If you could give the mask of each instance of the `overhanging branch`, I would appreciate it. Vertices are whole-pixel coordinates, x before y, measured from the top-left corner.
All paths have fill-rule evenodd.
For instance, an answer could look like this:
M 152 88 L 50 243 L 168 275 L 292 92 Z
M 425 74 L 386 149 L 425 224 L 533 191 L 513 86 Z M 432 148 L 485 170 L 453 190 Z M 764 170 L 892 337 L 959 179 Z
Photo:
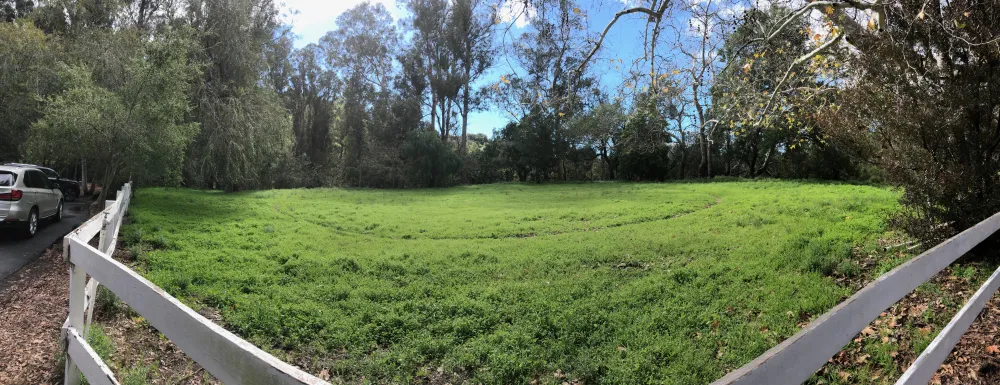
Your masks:
M 803 55 L 798 58 L 791 64 L 782 78 L 774 89 L 775 91 L 771 93 L 768 101 L 754 125 L 759 125 L 766 116 L 768 111 L 773 103 L 777 94 L 780 93 L 781 88 L 788 79 L 795 68 L 830 48 L 839 42 L 844 37 L 845 33 L 838 33 L 834 38 L 821 45 L 812 51 Z
M 597 41 L 594 46 L 577 67 L 574 71 L 572 78 L 574 80 L 578 78 L 583 72 L 590 61 L 593 57 L 601 48 L 604 40 L 611 29 L 621 17 L 632 14 L 643 13 L 649 15 L 651 19 L 660 20 L 668 7 L 670 0 L 665 0 L 656 10 L 646 7 L 636 7 L 630 8 L 617 12 L 601 33 Z

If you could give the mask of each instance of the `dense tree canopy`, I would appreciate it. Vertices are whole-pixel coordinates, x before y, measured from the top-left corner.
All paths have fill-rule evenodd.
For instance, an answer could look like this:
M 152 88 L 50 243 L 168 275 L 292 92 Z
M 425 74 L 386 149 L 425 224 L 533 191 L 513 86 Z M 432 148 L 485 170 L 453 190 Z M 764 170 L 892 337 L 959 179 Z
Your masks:
M 397 12 L 367 1 L 341 14 L 320 41 L 297 47 L 292 27 L 284 24 L 282 5 L 273 0 L 168 0 L 54 1 L 0 0 L 0 159 L 40 162 L 113 184 L 129 178 L 148 184 L 174 184 L 228 190 L 299 186 L 434 187 L 462 183 L 571 180 L 661 180 L 725 176 L 887 181 L 906 187 L 910 229 L 938 236 L 965 227 L 1000 208 L 1000 144 L 1000 55 L 1000 4 L 993 2 L 900 0 L 877 3 L 837 0 L 822 2 L 714 0 L 690 2 L 658 0 L 601 4 L 563 0 L 406 0 Z M 603 39 L 626 22 L 632 23 L 640 57 L 623 57 Z M 510 120 L 487 135 L 470 132 L 473 111 L 489 110 Z M 599 11 L 613 16 L 607 25 L 589 25 Z

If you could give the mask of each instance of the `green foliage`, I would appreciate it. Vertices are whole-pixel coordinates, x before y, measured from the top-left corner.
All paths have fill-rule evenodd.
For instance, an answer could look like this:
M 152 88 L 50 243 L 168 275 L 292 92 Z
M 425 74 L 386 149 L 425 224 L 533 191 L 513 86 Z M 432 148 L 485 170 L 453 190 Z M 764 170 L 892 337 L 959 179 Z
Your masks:
M 279 166 L 286 166 L 290 163 L 292 140 L 291 122 L 273 91 L 256 87 L 243 89 L 228 97 L 203 99 L 198 111 L 202 119 L 202 130 L 192 143 L 188 151 L 187 170 L 190 182 L 200 186 L 211 187 L 232 191 L 255 188 L 273 188 L 275 182 L 281 174 L 287 171 Z
M 262 74 L 266 72 L 265 50 L 269 45 L 278 24 L 278 11 L 275 3 L 268 0 L 192 1 L 189 7 L 196 10 L 191 17 L 191 24 L 198 32 L 200 43 L 195 56 L 204 66 L 203 77 L 194 87 L 194 119 L 201 124 L 201 130 L 189 148 L 185 171 L 190 183 L 208 188 L 216 188 L 231 191 L 254 188 L 272 188 L 279 176 L 286 172 L 281 167 L 289 164 L 292 157 L 293 134 L 291 118 L 273 89 L 261 86 Z
M 123 373 L 121 385 L 144 385 L 148 384 L 147 380 L 150 373 L 155 371 L 155 367 L 143 365 L 139 364 Z
M 407 137 L 402 149 L 404 162 L 408 170 L 409 185 L 419 187 L 441 187 L 451 185 L 455 174 L 461 167 L 461 160 L 455 152 L 441 141 L 435 133 L 427 131 L 412 131 Z
M 897 223 L 928 244 L 934 244 L 993 215 L 1000 210 L 1000 160 L 997 153 L 1000 136 L 997 107 L 1000 103 L 1000 75 L 995 64 L 1000 58 L 995 44 L 979 44 L 995 38 L 996 22 L 1000 16 L 1000 9 L 995 3 L 964 1 L 902 2 L 886 10 L 888 20 L 909 20 L 929 8 L 946 20 L 953 18 L 967 27 L 960 28 L 952 22 L 933 23 L 920 17 L 912 23 L 886 23 L 880 32 L 881 38 L 861 42 L 846 75 L 852 82 L 839 93 L 838 105 L 820 118 L 822 125 L 863 160 L 882 166 L 887 181 L 905 188 L 904 202 L 907 210 L 901 211 Z M 922 79 L 937 79 L 931 87 Z M 942 52 L 936 57 L 925 52 Z
M 266 191 L 234 194 L 180 189 L 141 189 L 134 198 L 133 221 L 124 231 L 141 234 L 142 243 L 172 245 L 147 252 L 145 276 L 179 298 L 219 309 L 228 328 L 267 349 L 285 351 L 312 371 L 324 368 L 344 382 L 411 383 L 429 381 L 438 373 L 452 383 L 511 384 L 554 380 L 554 372 L 585 383 L 707 383 L 750 360 L 798 330 L 802 317 L 818 316 L 852 292 L 822 273 L 843 274 L 852 247 L 872 248 L 885 230 L 884 215 L 896 209 L 899 194 L 888 189 L 862 186 L 769 181 L 719 183 L 645 184 L 509 184 L 409 191 L 316 189 Z
M 23 145 L 27 140 L 32 122 L 40 118 L 42 106 L 41 97 L 58 89 L 58 76 L 53 65 L 57 60 L 60 46 L 29 22 L 22 20 L 15 22 L 0 22 L 0 62 L 0 119 L 0 139 L 0 160 L 20 159 L 26 151 Z M 14 10 L 11 4 L 0 4 L 0 18 Z M 9 12 L 4 10 L 10 6 Z
M 568 122 L 568 136 L 574 138 L 583 144 L 583 148 L 593 150 L 604 164 L 603 168 L 608 171 L 608 179 L 616 180 L 616 172 L 619 166 L 619 152 L 622 148 L 616 148 L 616 144 L 621 140 L 621 136 L 626 117 L 620 104 L 601 103 L 592 109 L 577 115 Z
M 189 111 L 187 95 L 190 80 L 197 74 L 196 68 L 188 59 L 191 41 L 181 30 L 162 39 L 142 43 L 139 55 L 123 59 L 122 73 L 117 74 L 113 81 L 105 78 L 107 84 L 99 83 L 88 66 L 60 63 L 58 67 L 66 90 L 46 99 L 43 118 L 33 125 L 29 145 L 34 158 L 41 159 L 72 161 L 85 157 L 105 168 L 103 185 L 111 185 L 119 177 L 131 175 L 133 179 L 140 182 L 171 185 L 180 182 L 184 150 L 197 131 L 197 124 L 185 121 Z
M 647 96 L 640 101 L 640 105 L 627 117 L 615 149 L 619 160 L 618 168 L 621 178 L 636 180 L 665 180 L 671 168 L 670 146 L 671 138 L 664 129 L 667 125 L 665 118 L 658 107 L 660 101 L 657 97 Z
M 102 360 L 106 361 L 110 361 L 115 350 L 113 343 L 107 335 L 101 325 L 97 324 L 93 324 L 90 329 L 86 338 L 88 343 Z
M 768 9 L 753 8 L 747 12 L 747 22 L 740 24 L 728 38 L 722 53 L 730 63 L 712 87 L 719 132 L 723 135 L 715 141 L 727 143 L 724 160 L 739 164 L 740 174 L 753 177 L 766 174 L 790 178 L 810 178 L 840 180 L 857 178 L 855 163 L 840 149 L 827 143 L 829 136 L 818 127 L 814 116 L 834 105 L 836 91 L 827 84 L 828 79 L 837 78 L 842 67 L 834 55 L 816 57 L 792 68 L 793 63 L 814 48 L 807 33 L 808 23 L 805 19 L 794 19 L 790 25 L 765 42 L 759 36 L 771 33 L 775 25 L 785 20 L 790 10 L 776 6 Z
M 27 15 L 33 10 L 34 6 L 33 0 L 2 0 L 0 3 L 0 21 L 10 22 L 20 17 L 23 17 Z
M 106 333 L 101 325 L 94 323 L 91 326 L 86 337 L 86 341 L 99 357 L 105 362 L 111 362 L 112 356 L 115 352 L 115 348 L 113 343 Z M 81 375 L 83 384 L 88 384 L 88 381 Z
M 501 158 L 506 166 L 514 170 L 519 180 L 523 182 L 530 179 L 537 182 L 549 180 L 551 172 L 556 168 L 559 159 L 558 155 L 566 149 L 567 143 L 559 140 L 558 132 L 559 128 L 556 119 L 543 109 L 535 108 L 530 114 L 523 118 L 520 122 L 507 124 L 499 133 L 499 140 L 501 144 Z
M 99 285 L 97 295 L 95 299 L 95 309 L 101 317 L 112 317 L 118 313 L 127 309 L 126 305 L 112 292 L 103 285 Z

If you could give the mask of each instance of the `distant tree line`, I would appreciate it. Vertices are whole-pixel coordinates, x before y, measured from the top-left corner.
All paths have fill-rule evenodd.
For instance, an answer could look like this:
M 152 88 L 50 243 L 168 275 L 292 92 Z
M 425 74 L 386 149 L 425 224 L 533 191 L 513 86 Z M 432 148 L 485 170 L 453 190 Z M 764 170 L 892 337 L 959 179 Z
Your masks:
M 106 186 L 130 178 L 145 184 L 182 185 L 231 191 L 277 187 L 354 186 L 389 188 L 435 187 L 466 183 L 614 180 L 655 181 L 724 176 L 888 181 L 905 187 L 909 222 L 947 234 L 1000 209 L 1000 114 L 1000 66 L 1000 7 L 989 2 L 893 0 L 887 3 L 774 1 L 764 9 L 739 0 L 688 3 L 652 0 L 622 6 L 620 15 L 642 15 L 641 58 L 620 58 L 603 48 L 604 37 L 620 19 L 616 17 L 603 30 L 587 24 L 594 5 L 570 0 L 404 0 L 405 17 L 397 21 L 382 4 L 364 3 L 340 15 L 321 41 L 298 48 L 275 0 L 0 0 L 0 159 L 31 161 L 66 167 L 87 163 L 90 174 Z M 504 114 L 510 121 L 487 135 L 469 133 L 470 114 L 487 109 Z M 518 20 L 526 22 L 523 31 L 511 32 Z M 621 84 L 609 84 L 613 71 Z
M 820 145 L 776 152 L 762 165 L 745 165 L 748 149 L 760 144 L 731 140 L 732 129 L 714 129 L 711 136 L 686 134 L 696 122 L 683 105 L 684 91 L 627 85 L 608 93 L 591 73 L 576 73 L 586 26 L 577 4 L 570 1 L 539 1 L 527 32 L 507 43 L 496 5 L 485 0 L 413 0 L 402 2 L 409 16 L 396 22 L 383 5 L 364 3 L 340 15 L 333 29 L 317 43 L 296 49 L 291 29 L 282 23 L 273 0 L 4 1 L 2 5 L 0 94 L 5 122 L 0 158 L 76 166 L 83 159 L 104 184 L 130 177 L 148 183 L 234 190 L 280 187 L 337 185 L 398 188 L 509 181 L 588 180 L 663 180 L 721 175 L 825 178 L 836 179 L 857 176 L 835 150 Z M 512 123 L 497 128 L 491 137 L 469 134 L 469 114 L 489 107 L 508 113 Z M 495 79 L 483 79 L 503 54 L 517 62 L 518 69 Z M 656 75 L 664 83 L 679 84 L 683 75 Z M 790 139 L 776 136 L 765 145 L 772 149 Z

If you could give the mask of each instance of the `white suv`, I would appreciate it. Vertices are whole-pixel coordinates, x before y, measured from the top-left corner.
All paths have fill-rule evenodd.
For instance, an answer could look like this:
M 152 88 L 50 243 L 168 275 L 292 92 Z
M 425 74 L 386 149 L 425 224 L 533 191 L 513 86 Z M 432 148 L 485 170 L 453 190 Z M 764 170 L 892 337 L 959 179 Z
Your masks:
M 63 215 L 63 195 L 58 186 L 52 182 L 39 170 L 35 168 L 14 166 L 0 166 L 0 226 L 18 228 L 24 236 L 29 237 L 34 236 L 38 230 L 40 220 L 44 218 L 52 218 L 57 221 L 61 220 Z

